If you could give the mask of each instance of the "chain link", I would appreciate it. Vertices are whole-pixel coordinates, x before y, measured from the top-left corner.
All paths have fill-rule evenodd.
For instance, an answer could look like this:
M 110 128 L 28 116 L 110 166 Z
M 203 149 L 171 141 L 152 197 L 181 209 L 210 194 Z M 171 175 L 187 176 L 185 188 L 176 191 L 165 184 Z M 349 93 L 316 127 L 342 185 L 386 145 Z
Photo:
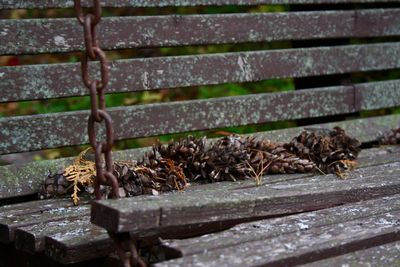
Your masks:
M 100 47 L 97 37 L 96 28 L 101 19 L 101 8 L 99 0 L 92 0 L 93 4 L 92 13 L 84 14 L 81 4 L 81 0 L 75 0 L 74 5 L 78 21 L 83 26 L 84 32 L 85 52 L 83 52 L 81 59 L 82 79 L 84 84 L 89 90 L 91 98 L 91 112 L 88 122 L 88 129 L 89 141 L 95 152 L 96 176 L 94 183 L 94 192 L 97 200 L 102 199 L 103 194 L 101 191 L 101 185 L 111 186 L 112 190 L 112 197 L 119 198 L 119 186 L 118 181 L 113 172 L 112 148 L 114 140 L 114 132 L 112 118 L 106 111 L 105 102 L 105 90 L 109 81 L 108 61 L 104 52 Z M 146 266 L 137 253 L 136 247 L 130 237 L 128 233 L 117 234 L 109 233 L 116 245 L 116 248 L 121 260 L 126 267 L 133 266 Z M 88 64 L 90 60 L 98 60 L 100 63 L 100 72 L 101 76 L 99 80 L 89 79 L 89 70 L 92 64 Z M 97 141 L 96 134 L 95 123 L 105 123 L 106 131 L 106 142 L 101 142 Z M 130 256 L 125 253 L 125 248 L 129 248 Z M 103 157 L 105 161 L 103 165 Z

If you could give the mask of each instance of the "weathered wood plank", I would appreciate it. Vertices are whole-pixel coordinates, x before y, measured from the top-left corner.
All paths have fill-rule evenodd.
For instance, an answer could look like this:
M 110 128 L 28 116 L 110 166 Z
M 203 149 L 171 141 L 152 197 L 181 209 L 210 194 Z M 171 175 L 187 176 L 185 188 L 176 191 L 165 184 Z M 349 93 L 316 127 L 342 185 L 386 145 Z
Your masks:
M 231 97 L 226 97 L 203 100 L 180 101 L 176 102 L 113 108 L 107 109 L 114 120 L 115 136 L 116 140 L 200 130 L 204 130 L 277 121 L 319 117 L 340 114 L 346 114 L 369 109 L 384 108 L 400 105 L 400 80 L 365 85 L 359 89 L 355 86 L 345 86 L 296 91 L 281 93 L 270 93 Z M 68 112 L 44 114 L 31 116 L 23 116 L 0 118 L 0 137 L 3 141 L 0 145 L 0 153 L 4 154 L 23 151 L 30 151 L 64 146 L 84 144 L 88 142 L 87 129 L 81 126 L 81 122 L 88 119 L 89 111 Z M 381 93 L 378 101 L 374 96 L 373 90 L 378 87 Z M 104 132 L 98 134 L 103 137 Z
M 400 223 L 398 219 L 400 215 L 400 211 L 393 211 L 387 213 L 333 225 L 311 228 L 310 230 L 300 231 L 290 234 L 282 235 L 278 237 L 242 244 L 232 247 L 213 250 L 203 254 L 198 254 L 182 258 L 159 263 L 154 266 L 248 266 L 289 266 L 298 265 L 338 255 L 395 241 L 400 240 Z
M 33 254 L 44 251 L 45 247 L 45 236 L 49 236 L 51 235 L 58 234 L 57 236 L 63 235 L 65 236 L 76 235 L 80 236 L 84 233 L 84 229 L 91 228 L 91 227 L 98 228 L 97 226 L 90 224 L 90 216 L 82 216 L 80 217 L 74 217 L 70 218 L 68 217 L 65 219 L 57 221 L 49 221 L 41 222 L 36 224 L 25 226 L 20 227 L 15 230 L 15 246 L 18 250 L 22 250 L 31 254 Z M 102 231 L 107 234 L 106 230 Z
M 105 231 L 101 231 L 95 226 L 90 224 L 88 218 L 68 218 L 67 212 L 67 219 L 55 222 L 46 220 L 37 224 L 20 227 L 15 232 L 15 239 L 16 247 L 30 253 L 36 253 L 44 250 L 44 240 L 45 236 L 50 236 L 51 244 L 48 249 L 52 251 L 46 252 L 54 259 L 65 264 L 71 263 L 74 261 L 80 261 L 92 259 L 109 253 L 111 248 L 105 245 L 108 241 L 108 236 Z M 392 153 L 388 154 L 386 149 L 370 149 L 362 152 L 360 156 L 360 168 L 392 161 L 397 157 Z M 251 187 L 254 183 L 248 180 L 247 182 L 229 183 L 221 183 L 210 186 L 205 185 L 192 187 L 187 190 L 188 192 L 197 191 L 215 190 L 215 186 L 220 190 L 233 190 Z M 182 231 L 172 228 L 160 231 L 139 233 L 146 238 L 155 234 L 167 237 L 186 236 L 183 232 L 187 232 L 187 230 Z M 265 177 L 264 183 L 277 183 L 297 179 L 306 178 L 299 175 L 278 175 L 276 176 Z M 206 232 L 201 226 L 194 225 L 189 227 L 191 231 Z M 213 229 L 223 229 L 224 224 L 219 225 L 210 225 L 206 227 L 209 231 Z M 356 174 L 349 177 L 351 179 L 365 172 L 358 170 Z M 324 179 L 337 179 L 331 176 Z M 31 207 L 28 204 L 25 210 Z M 87 240 L 92 240 L 88 245 Z M 320 182 L 322 178 L 317 178 Z M 92 253 L 95 248 L 96 253 Z M 55 238 L 51 237 L 55 234 Z M 392 147 L 391 150 L 397 147 Z
M 142 59 L 130 59 L 113 61 L 110 67 L 110 83 L 108 87 L 108 92 L 127 92 L 224 83 L 237 82 L 258 81 L 268 79 L 292 77 L 301 77 L 345 73 L 359 71 L 368 71 L 400 68 L 400 42 L 372 44 L 275 50 L 267 51 L 225 53 L 217 54 L 146 58 Z M 82 85 L 80 64 L 74 63 L 29 65 L 14 67 L 1 67 L 0 72 L 1 102 L 37 99 L 43 99 L 82 95 L 88 95 L 88 90 Z M 98 77 L 96 73 L 91 73 L 91 77 Z M 93 72 L 98 69 L 94 66 Z
M 29 195 L 37 193 L 40 185 L 49 170 L 53 172 L 58 171 L 72 162 L 72 158 L 62 158 L 64 159 L 41 161 L 24 164 L 19 164 L 7 166 L 0 166 L 0 199 L 6 199 L 12 197 Z M 400 126 L 400 115 L 390 115 L 372 118 L 352 120 L 325 124 L 313 125 L 313 127 L 317 127 L 332 128 L 336 126 L 340 126 L 357 138 L 363 142 L 369 142 L 375 139 L 384 132 L 392 128 Z M 257 136 L 280 142 L 289 142 L 293 137 L 298 135 L 303 129 L 303 127 L 297 127 L 260 133 L 256 133 Z M 122 151 L 116 151 L 113 158 L 122 160 L 131 159 L 139 159 L 147 148 Z M 387 151 L 385 149 L 380 151 Z
M 236 244 L 263 239 L 285 233 L 301 230 L 301 226 L 308 225 L 308 228 L 342 222 L 375 215 L 391 211 L 400 209 L 400 199 L 398 195 L 397 196 L 362 202 L 354 204 L 350 204 L 310 213 L 240 225 L 220 234 L 215 234 L 205 235 L 201 237 L 173 241 L 166 244 L 166 252 L 175 256 L 183 254 L 185 256 L 206 250 L 210 251 L 217 248 L 230 246 Z M 53 259 L 64 264 L 85 260 L 92 259 L 112 252 L 112 247 L 104 246 L 109 238 L 106 231 L 90 230 L 90 227 L 97 227 L 93 225 L 85 227 L 85 231 L 70 230 L 68 225 L 65 230 L 58 228 L 58 233 L 56 237 L 49 235 L 46 239 L 46 252 Z M 196 226 L 194 225 L 189 228 L 182 227 L 182 231 L 175 229 L 168 229 L 154 233 L 155 236 L 181 238 L 185 236 L 184 232 L 195 235 L 194 231 L 199 229 L 200 225 Z M 21 241 L 26 237 L 26 242 L 20 242 L 24 244 L 33 242 L 33 236 L 39 242 L 44 243 L 44 233 L 36 234 L 34 227 L 24 229 L 25 235 L 21 235 Z M 219 229 L 209 223 L 204 225 L 207 230 L 202 229 L 203 235 Z M 139 234 L 138 238 L 143 238 L 149 241 L 149 237 L 153 237 L 151 232 L 144 232 Z M 21 229 L 16 230 L 16 245 L 18 245 L 19 236 Z M 285 227 L 281 227 L 281 222 L 285 222 Z M 32 254 L 32 245 L 28 248 Z M 87 244 L 87 240 L 91 240 L 90 244 Z M 51 232 L 54 230 L 47 230 L 45 232 Z M 220 230 L 224 227 L 222 223 Z M 262 223 L 265 222 L 268 226 Z
M 58 229 L 59 233 L 54 238 L 51 236 L 46 239 L 46 253 L 55 260 L 64 264 L 68 264 L 77 261 L 93 259 L 101 255 L 105 255 L 109 253 L 111 248 L 107 246 L 108 242 L 108 236 L 105 231 L 101 231 L 94 227 L 89 225 L 86 227 L 80 227 L 86 230 L 75 228 L 75 231 L 70 231 L 68 226 L 64 229 Z M 196 224 L 174 227 L 166 227 L 152 231 L 142 231 L 137 233 L 138 237 L 147 240 L 156 236 L 181 238 L 186 236 L 188 231 L 202 233 L 224 229 L 236 223 L 232 222 L 223 223 L 205 223 L 203 228 L 202 224 Z M 188 194 L 194 193 L 203 194 L 208 190 L 215 192 L 216 188 L 220 191 L 235 190 L 244 190 L 254 187 L 254 184 L 251 180 L 246 182 L 230 183 L 219 183 L 212 186 L 203 185 L 190 187 L 187 191 Z M 382 167 L 375 168 L 365 170 L 358 170 L 349 177 L 349 179 L 354 179 L 361 176 L 369 176 L 365 173 L 373 173 L 382 171 Z M 28 239 L 32 240 L 32 236 L 36 236 L 37 242 L 43 242 L 44 233 L 34 234 L 34 229 L 24 230 L 29 235 Z M 316 177 L 312 180 L 308 179 L 308 182 L 314 183 L 328 181 L 335 178 L 333 175 L 324 177 Z M 277 186 L 284 186 L 288 184 L 303 183 L 299 182 L 287 181 L 284 183 L 277 181 L 270 181 L 269 177 L 265 177 L 265 184 L 270 183 L 277 184 Z M 87 240 L 92 240 L 88 247 Z M 48 231 L 53 231 L 51 226 Z M 307 178 L 303 176 L 303 181 Z M 393 208 L 396 206 L 393 202 Z M 354 212 L 354 216 L 358 215 Z M 18 239 L 18 232 L 16 234 Z
M 112 108 L 107 110 L 114 120 L 115 139 L 120 140 L 122 139 L 198 130 L 218 128 L 282 120 L 314 117 L 355 112 L 354 105 L 354 93 L 351 87 L 338 87 L 329 89 L 307 90 L 284 93 L 261 94 L 244 96 L 154 104 Z M 87 128 L 82 126 L 80 122 L 88 120 L 89 111 L 70 112 L 43 114 L 32 116 L 24 116 L 0 118 L 0 139 L 4 141 L 0 145 L 0 154 L 35 150 L 88 143 Z M 104 136 L 103 132 L 98 136 Z
M 15 235 L 15 230 L 20 227 L 37 224 L 44 222 L 51 221 L 60 221 L 66 218 L 77 218 L 83 216 L 88 215 L 90 210 L 90 205 L 83 205 L 76 207 L 72 207 L 73 203 L 67 203 L 59 201 L 63 204 L 54 203 L 50 209 L 36 209 L 36 212 L 31 212 L 27 214 L 18 214 L 14 215 L 10 212 L 11 216 L 7 216 L 0 219 L 0 243 L 9 243 L 14 241 Z M 42 203 L 38 200 L 37 203 L 39 205 Z
M 143 196 L 131 199 L 100 201 L 92 202 L 91 221 L 97 225 L 114 232 L 135 231 L 143 231 L 148 229 L 191 224 L 213 221 L 220 221 L 259 216 L 270 216 L 318 209 L 345 203 L 369 199 L 387 195 L 395 194 L 400 192 L 400 182 L 398 178 L 398 171 L 400 171 L 400 162 L 362 169 L 352 173 L 354 178 L 344 181 L 329 178 L 329 176 L 318 176 L 277 184 L 256 186 L 232 190 L 199 191 L 187 193 L 172 193 L 155 197 Z M 105 219 L 104 214 L 109 214 Z M 138 216 L 142 220 L 137 220 Z
M 380 3 L 391 2 L 394 0 L 221 0 L 166 0 L 159 1 L 147 0 L 106 0 L 102 2 L 102 6 L 109 7 L 155 7 L 178 6 L 196 6 L 215 5 L 219 6 L 228 5 L 249 5 L 272 4 L 326 4 L 331 3 L 335 4 L 342 3 Z M 0 9 L 7 9 L 30 8 L 69 8 L 73 7 L 73 1 L 55 0 L 39 1 L 33 0 L 18 1 L 12 0 L 0 0 Z M 84 6 L 91 6 L 91 1 L 82 1 Z
M 318 261 L 308 264 L 304 265 L 304 267 L 320 267 L 343 266 L 372 266 L 387 267 L 400 266 L 400 241 L 391 243 L 387 244 L 353 252 L 342 255 Z
M 258 221 L 238 225 L 228 230 L 221 232 L 188 239 L 178 240 L 167 240 L 162 243 L 169 250 L 173 250 L 172 254 L 176 256 L 183 257 L 191 255 L 204 253 L 218 249 L 232 247 L 249 242 L 257 241 L 280 236 L 281 235 L 309 229 L 326 225 L 334 225 L 344 222 L 376 215 L 393 211 L 400 210 L 400 195 L 394 195 L 394 196 L 359 202 L 326 209 L 278 218 Z
M 372 10 L 332 11 L 273 13 L 200 15 L 190 15 L 180 16 L 176 15 L 140 17 L 107 17 L 103 19 L 98 31 L 103 49 L 109 50 L 127 48 L 209 44 L 236 43 L 287 40 L 350 37 L 367 37 L 400 35 L 400 9 L 373 9 Z M 0 27 L 3 33 L 0 37 L 0 54 L 46 53 L 80 51 L 84 48 L 82 36 L 84 31 L 75 18 L 62 19 L 0 20 Z M 19 46 L 14 45 L 17 38 Z
M 108 254 L 114 250 L 114 243 L 109 237 L 106 231 L 102 228 L 91 225 L 89 221 L 86 221 L 87 227 L 74 228 L 72 224 L 71 231 L 67 233 L 63 231 L 45 237 L 45 252 L 47 256 L 58 262 L 65 264 L 71 264 L 83 261 L 107 256 Z

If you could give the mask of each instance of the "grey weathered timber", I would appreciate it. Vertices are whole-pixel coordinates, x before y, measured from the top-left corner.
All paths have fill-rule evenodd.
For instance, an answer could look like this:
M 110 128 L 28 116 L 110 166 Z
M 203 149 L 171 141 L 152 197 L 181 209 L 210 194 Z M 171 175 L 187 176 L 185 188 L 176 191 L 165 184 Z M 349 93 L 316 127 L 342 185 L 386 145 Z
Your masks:
M 46 176 L 49 170 L 53 172 L 61 170 L 72 163 L 73 158 L 65 158 L 61 159 L 35 162 L 24 164 L 18 164 L 7 166 L 0 166 L 0 199 L 5 199 L 10 197 L 30 195 L 37 193 L 40 185 Z M 386 116 L 337 122 L 315 125 L 310 126 L 315 127 L 332 128 L 336 126 L 340 126 L 362 142 L 371 142 L 384 132 L 400 125 L 400 115 L 390 115 Z M 296 127 L 287 129 L 258 133 L 256 134 L 261 138 L 266 138 L 278 142 L 289 142 L 293 137 L 298 135 L 303 129 L 303 127 Z M 114 153 L 115 160 L 139 159 L 148 148 L 138 149 L 120 151 Z M 362 152 L 359 157 L 361 157 L 366 152 Z M 389 156 L 389 158 L 395 159 L 395 157 Z M 380 154 L 384 150 L 380 150 Z M 392 150 L 392 148 L 387 149 Z
M 400 210 L 400 195 L 398 195 L 343 205 L 331 208 L 289 216 L 252 222 L 238 225 L 228 230 L 217 233 L 205 235 L 193 238 L 178 240 L 167 240 L 162 243 L 168 250 L 172 250 L 173 256 L 185 257 L 190 255 L 206 253 L 218 249 L 232 247 L 249 242 L 264 240 L 282 235 L 314 228 L 326 225 L 334 225 L 348 221 L 364 218 L 377 215 L 388 212 Z
M 345 114 L 372 109 L 392 107 L 400 104 L 400 80 L 361 85 L 333 87 L 282 93 L 270 93 L 218 98 L 203 100 L 196 100 L 112 108 L 108 109 L 114 121 L 115 135 L 115 140 L 140 137 L 200 130 L 204 130 L 277 121 L 319 117 L 331 115 Z M 0 118 L 0 137 L 3 141 L 0 145 L 0 154 L 4 154 L 23 151 L 30 151 L 64 146 L 84 144 L 88 142 L 87 131 L 86 127 L 82 127 L 80 122 L 88 120 L 89 111 L 77 111 L 73 112 L 54 113 L 31 116 L 24 116 Z M 379 93 L 379 99 L 374 98 Z M 101 131 L 99 135 L 104 135 Z
M 299 180 L 270 185 L 252 186 L 229 190 L 202 191 L 202 190 L 188 192 L 166 194 L 157 197 L 147 196 L 142 196 L 130 199 L 96 201 L 92 203 L 91 219 L 93 223 L 113 232 L 142 231 L 158 228 L 216 221 L 221 221 L 261 216 L 268 216 L 313 210 L 345 203 L 369 199 L 393 194 L 400 193 L 400 182 L 397 175 L 400 170 L 400 163 L 396 162 L 375 167 L 361 169 L 350 174 L 350 179 L 344 182 L 336 179 L 329 175 L 323 176 L 315 176 Z M 141 220 L 137 220 L 140 215 Z
M 233 43 L 327 38 L 391 36 L 400 34 L 400 9 L 373 9 L 371 10 L 336 11 L 242 14 L 192 15 L 181 16 L 177 15 L 140 17 L 109 17 L 103 19 L 99 26 L 99 38 L 104 49 L 115 49 L 145 47 Z M 84 48 L 83 41 L 83 30 L 79 23 L 72 17 L 67 19 L 42 19 L 12 20 L 0 20 L 0 27 L 2 31 L 0 38 L 0 54 L 27 54 L 80 51 Z M 18 39 L 18 47 L 14 44 Z
M 256 266 L 292 266 L 319 260 L 353 251 L 400 240 L 400 222 L 398 218 L 400 214 L 399 210 L 386 213 L 332 225 L 317 227 L 311 229 L 283 235 L 276 237 L 237 245 L 237 246 L 213 250 L 203 254 L 199 254 L 155 264 L 155 266 Z
M 27 226 L 19 227 L 15 230 L 15 246 L 18 250 L 22 250 L 32 254 L 39 252 L 44 251 L 45 245 L 44 237 L 54 234 L 63 235 L 67 236 L 75 234 L 77 235 L 81 235 L 85 228 L 96 227 L 90 224 L 90 216 L 81 216 L 79 217 L 72 217 L 57 221 L 47 221 Z M 103 232 L 107 234 L 105 230 Z
M 314 262 L 309 264 L 303 265 L 303 267 L 320 267 L 343 266 L 372 266 L 387 267 L 400 266 L 400 241 L 390 243 L 370 248 L 349 253 L 343 255 L 330 258 Z
M 72 201 L 65 203 L 67 201 L 60 201 L 60 204 L 57 203 L 51 204 L 51 208 L 43 209 L 36 209 L 35 212 L 30 212 L 27 214 L 19 214 L 13 215 L 11 211 L 9 216 L 6 216 L 0 219 L 0 243 L 9 243 L 14 241 L 15 235 L 15 229 L 25 226 L 32 225 L 48 221 L 55 221 L 62 220 L 68 217 L 70 218 L 74 217 L 77 218 L 89 214 L 90 206 L 82 204 L 82 205 L 77 207 L 73 207 Z M 37 205 L 41 205 L 40 201 L 36 201 Z
M 292 49 L 198 55 L 116 60 L 110 66 L 110 83 L 106 92 L 127 92 L 226 83 L 258 81 L 268 79 L 294 77 L 302 77 L 400 68 L 400 43 L 394 42 L 387 43 Z M 14 67 L 0 67 L 0 87 L 3 88 L 0 93 L 0 102 L 40 99 L 84 95 L 88 95 L 88 90 L 82 85 L 80 63 L 29 65 Z M 91 73 L 91 77 L 98 77 L 97 73 Z
M 362 218 L 400 209 L 400 200 L 398 194 L 393 197 L 389 197 L 352 204 L 347 204 L 342 206 L 321 210 L 315 212 L 246 224 L 242 224 L 219 234 L 210 234 L 195 238 L 176 240 L 172 242 L 167 242 L 163 248 L 169 256 L 188 255 L 214 249 L 275 236 L 282 234 L 300 230 L 307 224 L 309 228 L 343 222 Z M 26 237 L 26 242 L 20 243 L 32 253 L 32 246 L 27 248 L 25 244 L 33 244 L 33 238 L 35 238 L 37 243 L 44 244 L 44 234 L 46 234 L 46 253 L 53 259 L 64 264 L 72 263 L 77 261 L 93 259 L 111 252 L 113 248 L 105 245 L 110 240 L 105 230 L 99 232 L 94 225 L 85 227 L 85 231 L 80 231 L 76 228 L 70 228 L 72 224 L 58 230 L 58 235 L 48 235 L 45 233 L 55 231 L 57 227 L 50 227 L 50 230 L 43 231 L 39 234 L 35 234 L 35 228 L 33 227 L 16 230 L 16 245 L 19 245 L 19 234 L 21 234 L 21 241 Z M 194 235 L 201 225 L 192 225 L 191 228 L 181 227 L 174 230 L 172 228 L 154 233 L 155 237 L 160 237 L 169 236 L 175 238 L 185 238 L 184 232 Z M 219 229 L 211 223 L 207 223 L 203 226 L 208 230 L 202 230 L 203 234 L 226 228 L 222 223 Z M 153 233 L 150 232 L 143 232 L 139 234 L 138 238 L 145 241 L 149 239 Z M 285 222 L 285 227 L 281 227 L 283 222 Z M 87 244 L 87 240 L 91 240 L 90 244 Z
M 177 6 L 195 6 L 216 5 L 220 6 L 225 5 L 249 5 L 272 4 L 326 4 L 330 3 L 334 4 L 343 3 L 378 3 L 393 2 L 393 0 L 221 0 L 163 0 L 159 1 L 149 0 L 107 0 L 102 2 L 102 6 L 109 7 L 154 7 Z M 57 0 L 40 1 L 32 0 L 17 1 L 13 0 L 0 0 L 0 8 L 3 9 L 32 8 L 68 8 L 73 7 L 73 1 Z M 91 6 L 91 1 L 82 1 L 84 5 Z
M 45 252 L 47 256 L 58 262 L 65 264 L 70 264 L 92 259 L 106 256 L 114 251 L 114 243 L 109 237 L 107 232 L 103 228 L 94 226 L 90 224 L 89 220 L 85 222 L 87 227 L 82 227 L 74 228 L 72 224 L 68 231 L 60 231 L 60 227 L 58 233 L 46 235 L 45 240 Z
M 99 255 L 105 255 L 110 251 L 110 247 L 104 246 L 108 237 L 105 230 L 100 231 L 97 226 L 90 224 L 88 216 L 82 218 L 69 218 L 59 221 L 47 221 L 32 225 L 20 227 L 15 231 L 15 245 L 18 249 L 23 250 L 29 253 L 37 253 L 43 251 L 45 246 L 45 237 L 48 236 L 48 241 L 52 244 L 47 248 L 52 251 L 47 253 L 54 259 L 65 264 L 70 263 L 73 258 L 76 262 L 99 257 Z M 400 157 L 400 150 L 396 147 L 388 148 L 376 148 L 364 150 L 360 155 L 358 162 L 358 168 L 364 168 L 393 162 Z M 167 236 L 176 238 L 186 236 L 189 230 L 193 235 L 194 232 L 205 233 L 215 230 L 219 230 L 230 225 L 226 224 L 217 225 L 207 224 L 206 228 L 201 225 L 192 225 L 188 228 L 182 227 L 178 229 L 167 229 L 155 232 L 154 235 L 159 236 Z M 237 189 L 252 186 L 253 181 L 245 181 L 234 183 L 223 183 L 195 186 L 195 185 L 186 189 L 187 192 L 198 191 L 215 190 L 216 185 L 220 189 Z M 272 184 L 306 178 L 314 174 L 299 174 L 297 175 L 273 175 L 264 177 L 263 184 Z M 383 210 L 387 211 L 396 207 L 396 198 L 389 198 L 377 201 L 372 201 L 376 207 L 385 206 Z M 139 233 L 140 238 L 148 239 L 154 234 L 150 232 Z M 386 205 L 387 201 L 393 201 L 391 206 Z M 394 154 L 386 149 L 398 151 Z M 369 206 L 366 204 L 365 210 L 369 210 Z M 90 244 L 86 244 L 86 240 L 91 240 Z M 97 253 L 92 253 L 94 248 Z M 359 216 L 355 212 L 354 216 Z M 341 216 L 348 219 L 350 217 Z

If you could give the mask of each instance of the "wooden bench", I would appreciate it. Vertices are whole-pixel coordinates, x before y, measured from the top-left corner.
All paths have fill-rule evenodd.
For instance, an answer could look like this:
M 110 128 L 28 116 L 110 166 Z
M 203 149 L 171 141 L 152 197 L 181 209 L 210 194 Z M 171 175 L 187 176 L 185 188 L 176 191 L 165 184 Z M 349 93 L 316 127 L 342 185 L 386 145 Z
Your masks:
M 400 147 L 392 146 L 363 149 L 360 155 L 358 168 L 344 181 L 332 175 L 301 174 L 265 176 L 261 186 L 255 187 L 253 181 L 192 186 L 184 192 L 174 192 L 157 196 L 141 196 L 128 199 L 95 201 L 85 200 L 76 208 L 69 199 L 37 200 L 37 192 L 47 172 L 60 170 L 73 160 L 68 158 L 0 166 L 0 255 L 0 266 L 93 266 L 115 266 L 114 244 L 107 233 L 129 233 L 132 238 L 139 241 L 145 256 L 150 254 L 156 266 L 271 266 L 307 264 L 311 266 L 331 266 L 336 264 L 372 262 L 380 266 L 392 266 L 399 263 Z M 339 126 L 365 144 L 373 142 L 385 131 L 400 126 L 400 114 L 389 114 L 388 109 L 400 106 L 400 81 L 396 72 L 390 77 L 385 72 L 400 68 L 400 44 L 396 38 L 400 35 L 400 6 L 397 1 L 375 0 L 245 0 L 141 1 L 107 0 L 105 6 L 114 7 L 214 6 L 241 5 L 287 4 L 282 12 L 260 13 L 244 13 L 201 15 L 172 15 L 104 17 L 100 23 L 98 33 L 103 48 L 107 50 L 218 44 L 296 41 L 291 48 L 253 51 L 257 46 L 238 52 L 115 60 L 111 63 L 109 93 L 145 91 L 172 88 L 262 81 L 272 79 L 292 78 L 308 85 L 308 90 L 268 93 L 108 108 L 113 119 L 117 140 L 289 120 L 318 119 L 319 123 L 313 126 L 328 128 Z M 0 117 L 0 155 L 84 144 L 88 144 L 87 129 L 81 125 L 88 117 L 89 111 L 68 111 L 40 115 Z M 89 95 L 81 81 L 79 62 L 0 67 L 0 103 Z M 82 30 L 75 18 L 40 18 L 42 19 L 0 20 L 0 55 L 21 55 L 74 52 L 84 50 Z M 20 1 L 0 0 L 0 10 L 70 8 L 74 1 Z M 302 131 L 302 127 L 254 133 L 275 141 L 288 141 Z M 114 159 L 139 159 L 146 149 L 133 149 L 114 153 Z M 384 110 L 387 115 L 359 116 L 362 111 Z M 338 39 L 345 40 L 344 44 L 336 43 Z

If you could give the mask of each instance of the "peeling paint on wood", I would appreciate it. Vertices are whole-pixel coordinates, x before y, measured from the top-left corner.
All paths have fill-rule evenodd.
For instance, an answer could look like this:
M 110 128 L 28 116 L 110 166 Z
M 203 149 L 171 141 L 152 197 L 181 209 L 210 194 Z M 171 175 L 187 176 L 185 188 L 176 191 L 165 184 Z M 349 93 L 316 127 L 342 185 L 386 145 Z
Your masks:
M 302 77 L 400 68 L 400 43 L 388 43 L 309 48 L 289 49 L 266 51 L 228 53 L 215 54 L 118 60 L 110 63 L 110 84 L 108 88 L 108 93 L 117 92 L 127 92 L 192 86 L 263 80 L 268 79 L 294 77 Z M 14 67 L 0 67 L 0 73 L 4 74 L 0 82 L 0 102 L 55 98 L 82 95 L 88 95 L 88 90 L 82 85 L 80 63 L 29 65 Z M 251 76 L 238 65 L 239 58 L 246 59 L 246 68 L 251 71 Z M 145 73 L 147 78 L 145 84 L 142 77 Z M 100 77 L 95 73 L 91 73 L 91 77 Z
M 252 42 L 284 40 L 315 39 L 326 38 L 391 36 L 400 34 L 400 9 L 373 9 L 371 10 L 299 12 L 281 13 L 229 14 L 207 15 L 188 15 L 182 16 L 176 15 L 140 17 L 107 17 L 103 19 L 98 31 L 103 49 L 121 49 L 125 48 L 212 44 Z M 21 54 L 81 51 L 84 47 L 82 28 L 74 18 L 66 19 L 40 19 L 14 20 L 0 20 L 0 54 Z M 19 45 L 14 45 L 17 39 Z

